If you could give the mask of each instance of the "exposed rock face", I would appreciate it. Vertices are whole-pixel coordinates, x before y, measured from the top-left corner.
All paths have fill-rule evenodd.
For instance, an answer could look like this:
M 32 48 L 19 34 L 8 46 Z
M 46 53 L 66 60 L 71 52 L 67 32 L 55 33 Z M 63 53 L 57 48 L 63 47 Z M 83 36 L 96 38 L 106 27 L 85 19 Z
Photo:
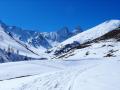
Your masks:
M 51 48 L 59 43 L 60 43 L 69 38 L 81 32 L 78 31 L 73 33 L 72 31 L 71 33 L 67 27 L 65 27 L 61 29 L 56 32 L 39 32 L 27 30 L 24 30 L 15 26 L 11 27 L 8 26 L 5 28 L 6 32 L 11 33 L 11 35 L 15 38 L 19 39 L 19 40 L 29 44 L 35 47 L 36 48 L 42 47 L 47 48 L 45 49 Z

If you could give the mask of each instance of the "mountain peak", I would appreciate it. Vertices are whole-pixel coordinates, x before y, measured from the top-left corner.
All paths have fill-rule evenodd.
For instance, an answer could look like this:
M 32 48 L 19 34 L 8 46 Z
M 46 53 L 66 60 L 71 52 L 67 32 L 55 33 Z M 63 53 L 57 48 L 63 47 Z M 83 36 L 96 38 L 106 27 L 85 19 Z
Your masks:
M 64 27 L 62 28 L 56 32 L 59 34 L 66 34 L 70 33 L 68 27 Z

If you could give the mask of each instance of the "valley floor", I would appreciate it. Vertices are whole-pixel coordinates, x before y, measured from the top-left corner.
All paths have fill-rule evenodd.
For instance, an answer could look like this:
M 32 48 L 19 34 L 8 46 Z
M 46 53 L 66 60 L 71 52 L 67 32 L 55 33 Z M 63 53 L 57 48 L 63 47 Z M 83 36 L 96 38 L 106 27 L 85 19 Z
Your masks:
M 120 59 L 118 58 L 106 58 L 102 59 L 94 58 L 89 58 L 87 59 L 71 60 L 67 60 L 61 61 L 63 60 L 56 61 L 44 60 L 38 61 L 40 60 L 32 61 L 27 61 L 15 62 L 0 64 L 0 90 L 119 90 L 120 88 Z

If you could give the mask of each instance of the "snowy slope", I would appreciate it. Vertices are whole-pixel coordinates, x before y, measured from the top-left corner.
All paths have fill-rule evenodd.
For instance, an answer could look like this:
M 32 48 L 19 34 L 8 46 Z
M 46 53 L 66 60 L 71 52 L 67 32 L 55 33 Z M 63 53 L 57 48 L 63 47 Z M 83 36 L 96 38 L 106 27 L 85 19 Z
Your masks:
M 119 27 L 120 25 L 120 20 L 111 20 L 107 21 L 97 26 L 83 32 L 75 36 L 71 37 L 72 38 L 65 40 L 67 41 L 62 42 L 61 45 L 64 45 L 72 43 L 75 41 L 77 41 L 81 44 L 88 41 L 95 39 L 111 31 Z
M 7 51 L 9 47 L 10 48 L 11 48 L 15 51 L 13 52 L 17 52 L 18 49 L 19 51 L 20 56 L 21 55 L 25 55 L 26 57 L 26 55 L 32 57 L 30 56 L 37 57 L 37 55 L 36 55 L 26 48 L 24 48 L 26 47 L 21 44 L 15 41 L 10 35 L 5 32 L 3 27 L 1 25 L 0 28 L 0 40 L 1 44 L 0 42 L 0 48 L 3 50 Z
M 63 59 L 72 59 L 87 58 L 94 58 L 92 57 L 97 58 L 101 58 L 114 57 L 118 57 L 119 59 L 120 55 L 120 42 L 117 41 L 113 39 L 108 40 L 102 41 L 101 41 L 97 43 L 93 43 L 89 44 L 91 46 L 81 49 L 75 49 L 70 52 L 66 53 L 64 57 L 61 58 Z M 58 57 L 60 57 L 59 55 Z M 62 54 L 61 55 L 62 57 Z
M 98 38 L 112 31 L 118 29 L 116 28 L 120 27 L 120 20 L 109 20 L 111 21 L 107 21 L 97 26 L 83 32 L 70 38 L 66 40 L 56 47 L 54 47 L 54 48 L 50 50 L 51 54 L 53 54 L 53 57 L 57 57 L 56 56 L 58 57 L 58 55 L 62 55 L 64 53 L 65 56 L 65 52 L 66 53 L 70 51 L 72 52 L 72 48 L 73 49 L 76 47 L 80 46 L 80 45 L 85 43 L 88 42 L 89 42 Z
M 91 58 L 87 58 L 89 59 L 70 60 L 64 61 L 60 60 L 62 61 L 34 61 L 24 62 L 8 63 L 2 64 L 1 63 L 0 68 L 2 68 L 2 71 L 0 71 L 0 76 L 2 80 L 1 82 L 0 80 L 0 90 L 111 90 L 116 89 L 114 90 L 119 90 L 120 86 L 119 84 L 120 82 L 120 63 L 119 59 L 115 58 L 103 59 Z M 33 76 L 26 76 L 27 75 L 28 75 L 30 74 Z M 19 77 L 21 76 L 25 76 L 25 77 Z M 13 77 L 17 77 L 18 78 L 13 78 Z M 9 78 L 8 79 L 8 80 L 5 79 Z M 4 72 L 3 70 L 4 68 Z M 19 69 L 19 73 L 18 71 Z

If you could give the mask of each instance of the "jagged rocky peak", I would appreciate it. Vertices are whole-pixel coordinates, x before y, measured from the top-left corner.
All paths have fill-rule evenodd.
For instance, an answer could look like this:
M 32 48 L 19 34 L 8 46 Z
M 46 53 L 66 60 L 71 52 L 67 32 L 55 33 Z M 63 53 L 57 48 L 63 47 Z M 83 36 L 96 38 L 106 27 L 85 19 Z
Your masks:
M 62 28 L 56 32 L 56 41 L 61 42 L 62 42 L 72 36 L 72 34 L 67 27 L 64 27 Z
M 65 34 L 63 35 L 68 34 L 70 33 L 70 32 L 68 28 L 69 27 L 64 27 L 57 31 L 58 34 Z
M 11 34 L 13 38 L 26 43 L 31 45 L 35 47 L 40 47 L 49 48 L 55 46 L 60 43 L 69 38 L 77 34 L 78 32 L 79 34 L 79 30 L 78 26 L 77 29 L 74 33 L 69 30 L 68 27 L 64 27 L 57 31 L 53 32 L 41 32 L 33 30 L 29 30 L 23 29 L 19 27 L 15 26 L 11 26 L 4 24 L 1 20 L 0 23 L 2 27 L 5 31 L 6 32 L 9 34 L 10 32 L 10 36 Z

